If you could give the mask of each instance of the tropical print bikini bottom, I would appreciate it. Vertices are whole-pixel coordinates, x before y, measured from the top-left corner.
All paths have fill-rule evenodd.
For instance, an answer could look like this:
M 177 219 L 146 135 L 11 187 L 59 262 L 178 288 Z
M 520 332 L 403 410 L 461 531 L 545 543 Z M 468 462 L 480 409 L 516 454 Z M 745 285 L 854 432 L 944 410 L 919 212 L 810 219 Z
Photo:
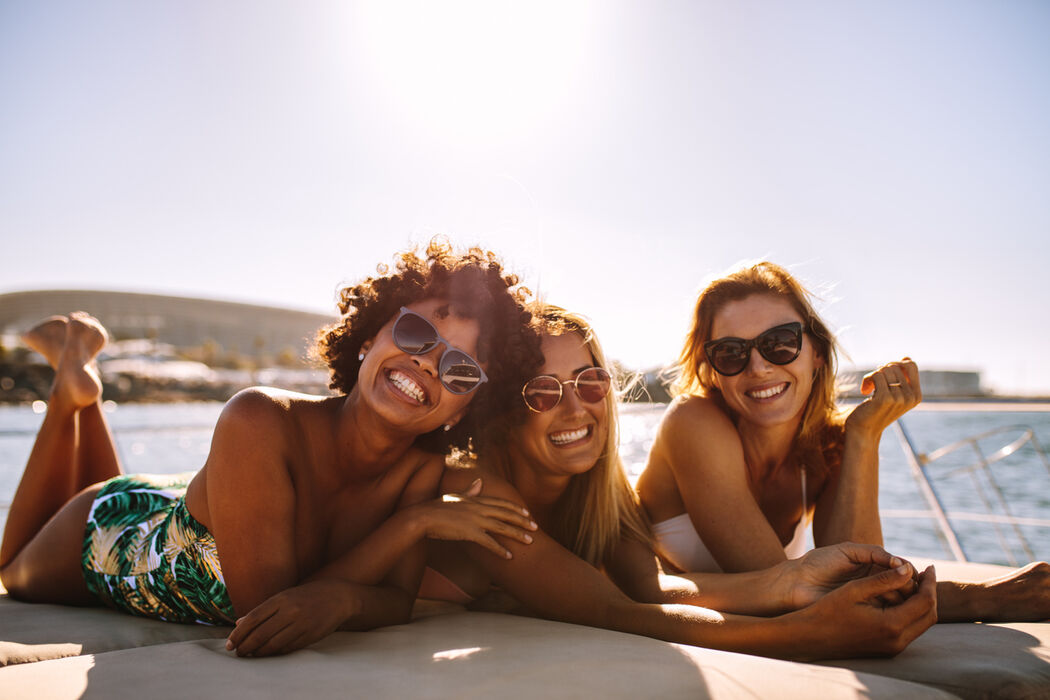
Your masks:
M 121 475 L 106 482 L 94 500 L 87 522 L 82 556 L 83 572 L 88 589 L 106 605 L 135 614 L 167 621 L 229 626 L 236 617 L 224 581 L 213 537 L 205 527 L 190 515 L 185 503 L 186 488 L 193 473 L 173 475 Z

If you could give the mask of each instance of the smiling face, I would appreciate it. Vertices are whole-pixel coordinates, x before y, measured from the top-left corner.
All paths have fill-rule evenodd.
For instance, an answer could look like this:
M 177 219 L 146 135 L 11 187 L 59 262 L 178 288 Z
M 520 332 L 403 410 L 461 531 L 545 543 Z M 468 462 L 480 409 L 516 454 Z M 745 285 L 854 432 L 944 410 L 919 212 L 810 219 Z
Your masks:
M 757 349 L 751 348 L 747 366 L 741 373 L 731 377 L 715 374 L 714 381 L 730 409 L 744 421 L 760 426 L 769 427 L 800 420 L 810 395 L 816 370 L 825 361 L 816 352 L 809 334 L 803 333 L 802 349 L 796 360 L 784 365 L 776 365 L 763 358 Z M 775 326 L 803 319 L 786 298 L 768 294 L 758 294 L 727 303 L 714 315 L 711 339 L 727 337 L 751 339 Z
M 441 343 L 425 354 L 412 355 L 399 349 L 393 339 L 394 316 L 383 326 L 372 341 L 365 344 L 362 349 L 366 354 L 359 371 L 357 387 L 362 397 L 382 418 L 414 435 L 426 434 L 444 424 L 455 424 L 465 414 L 473 394 L 455 394 L 447 390 L 438 379 L 438 367 L 441 357 L 448 348 Z M 456 348 L 476 358 L 481 328 L 477 320 L 457 316 L 445 300 L 432 298 L 410 304 L 406 307 L 426 319 Z
M 553 409 L 540 413 L 530 412 L 528 419 L 512 433 L 510 448 L 515 462 L 543 476 L 570 476 L 588 471 L 596 464 L 605 446 L 608 428 L 607 398 L 591 403 L 582 401 L 571 383 L 563 384 L 561 401 Z M 545 360 L 538 374 L 552 376 L 562 382 L 573 380 L 585 369 L 596 365 L 582 337 L 573 331 L 559 335 L 543 335 L 540 348 Z

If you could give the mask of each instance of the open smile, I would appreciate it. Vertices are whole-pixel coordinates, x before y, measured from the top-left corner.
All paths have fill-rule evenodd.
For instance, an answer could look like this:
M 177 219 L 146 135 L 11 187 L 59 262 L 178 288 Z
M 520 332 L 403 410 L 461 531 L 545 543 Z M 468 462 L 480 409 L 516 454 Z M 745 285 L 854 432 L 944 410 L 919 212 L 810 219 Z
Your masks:
M 557 447 L 569 447 L 584 443 L 592 437 L 593 433 L 593 425 L 589 425 L 578 428 L 554 432 L 548 434 L 548 438 L 551 443 Z
M 788 381 L 776 384 L 748 390 L 744 394 L 753 400 L 764 401 L 775 399 L 784 393 L 789 386 Z
M 389 385 L 397 396 L 402 397 L 407 401 L 417 405 L 427 405 L 429 402 L 429 397 L 425 389 L 409 375 L 396 369 L 387 370 L 386 377 Z

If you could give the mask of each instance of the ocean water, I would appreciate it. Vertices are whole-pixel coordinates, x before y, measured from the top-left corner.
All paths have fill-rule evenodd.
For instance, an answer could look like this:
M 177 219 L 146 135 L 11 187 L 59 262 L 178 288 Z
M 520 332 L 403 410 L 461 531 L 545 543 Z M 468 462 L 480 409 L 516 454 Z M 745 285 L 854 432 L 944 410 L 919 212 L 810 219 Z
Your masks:
M 120 456 L 127 472 L 172 473 L 199 469 L 206 458 L 213 428 L 223 404 L 207 403 L 113 405 L 107 416 L 115 433 Z M 1028 562 L 1031 558 L 1050 559 L 1050 527 L 1035 526 L 1032 521 L 1050 522 L 1050 470 L 1029 443 L 991 467 L 1011 514 L 1029 520 L 1018 527 L 1030 545 L 1031 557 L 1018 543 L 1012 526 L 956 517 L 950 518 L 969 560 L 1007 564 Z M 880 448 L 880 504 L 886 548 L 895 553 L 914 556 L 952 558 L 946 544 L 916 483 L 894 428 L 885 433 Z M 1050 412 L 927 410 L 910 412 L 903 421 L 919 452 L 928 453 L 948 443 L 991 431 L 1001 431 L 976 443 L 987 457 L 1022 434 L 1026 426 L 1032 430 L 1037 441 L 1050 445 Z M 968 446 L 932 463 L 927 470 L 947 512 L 1003 514 L 995 492 L 986 489 L 991 508 L 985 507 L 978 485 L 985 477 L 980 469 L 967 469 L 978 462 L 975 448 Z M 0 406 L 0 528 L 43 416 L 29 407 Z M 621 452 L 631 480 L 641 472 L 664 406 L 628 403 L 621 409 Z

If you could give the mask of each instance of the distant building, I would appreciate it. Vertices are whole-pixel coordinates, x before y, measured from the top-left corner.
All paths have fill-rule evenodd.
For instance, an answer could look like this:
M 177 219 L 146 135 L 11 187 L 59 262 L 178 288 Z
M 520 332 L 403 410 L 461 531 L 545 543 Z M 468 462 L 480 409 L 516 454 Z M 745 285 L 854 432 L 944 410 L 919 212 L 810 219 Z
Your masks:
M 976 398 L 986 396 L 981 387 L 980 373 L 976 371 L 919 370 L 919 379 L 924 398 Z M 844 397 L 861 398 L 860 390 L 862 377 L 873 370 L 839 371 L 839 383 L 843 388 Z
M 334 310 L 331 316 L 295 310 L 223 301 L 148 294 L 86 290 L 45 290 L 0 294 L 0 336 L 15 337 L 48 315 L 67 314 L 75 310 L 84 310 L 98 318 L 109 331 L 113 339 L 146 338 L 171 345 L 180 350 L 213 344 L 219 352 L 234 353 L 251 358 L 274 357 L 288 353 L 303 358 L 319 327 L 336 321 Z

